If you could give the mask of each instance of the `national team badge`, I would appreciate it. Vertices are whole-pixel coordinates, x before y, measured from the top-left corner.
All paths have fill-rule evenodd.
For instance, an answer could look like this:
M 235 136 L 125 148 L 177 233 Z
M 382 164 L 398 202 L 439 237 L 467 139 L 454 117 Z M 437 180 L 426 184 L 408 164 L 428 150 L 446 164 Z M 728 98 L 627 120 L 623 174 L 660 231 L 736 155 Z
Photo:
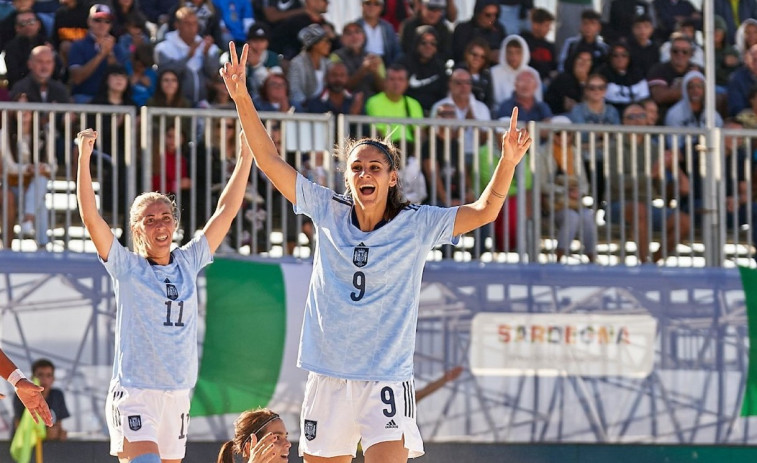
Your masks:
M 175 285 L 172 284 L 168 278 L 166 278 L 164 282 L 166 283 L 166 294 L 168 299 L 173 300 L 177 300 L 178 298 L 178 291 Z
M 363 267 L 368 263 L 368 258 L 369 248 L 367 247 L 362 242 L 354 248 L 353 255 L 353 262 L 358 268 Z
M 311 441 L 316 438 L 317 428 L 317 421 L 309 420 L 305 419 L 304 422 L 304 434 L 307 440 Z
M 140 430 L 142 426 L 141 419 L 141 415 L 135 415 L 131 416 L 128 416 L 128 421 L 129 427 L 132 431 L 136 431 Z

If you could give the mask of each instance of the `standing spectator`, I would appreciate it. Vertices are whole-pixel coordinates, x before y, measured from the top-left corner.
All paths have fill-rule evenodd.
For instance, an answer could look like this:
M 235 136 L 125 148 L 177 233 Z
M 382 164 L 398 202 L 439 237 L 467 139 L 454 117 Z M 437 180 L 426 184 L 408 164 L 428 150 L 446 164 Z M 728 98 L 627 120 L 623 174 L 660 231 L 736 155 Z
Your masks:
M 260 88 L 269 73 L 273 71 L 281 71 L 279 56 L 268 49 L 270 36 L 270 28 L 261 21 L 252 25 L 248 31 L 247 41 L 248 47 L 247 76 L 248 79 L 247 86 L 250 91 L 253 98 L 257 96 Z
M 412 53 L 417 28 L 424 25 L 432 26 L 436 30 L 438 39 L 438 52 L 444 60 L 452 58 L 452 34 L 444 18 L 444 11 L 446 7 L 446 0 L 421 0 L 420 6 L 415 15 L 403 21 L 400 30 L 400 41 L 402 50 L 404 54 L 408 54 Z
M 381 56 L 386 66 L 392 63 L 401 55 L 400 44 L 395 31 L 391 24 L 381 18 L 381 9 L 383 6 L 383 0 L 362 0 L 362 16 L 356 22 L 362 26 L 366 35 L 366 51 L 371 54 Z
M 631 62 L 641 70 L 645 72 L 660 62 L 660 56 L 659 45 L 654 41 L 653 36 L 654 29 L 651 17 L 646 15 L 634 17 L 631 28 L 632 34 L 628 41 Z
M 319 95 L 309 98 L 305 103 L 305 108 L 308 113 L 323 113 L 330 112 L 334 114 L 350 114 L 355 115 L 363 113 L 363 106 L 364 98 L 362 93 L 352 94 L 345 89 L 348 77 L 346 65 L 340 62 L 331 62 L 326 66 L 325 85 L 323 90 Z
M 715 14 L 721 17 L 725 20 L 726 26 L 725 30 L 727 43 L 731 45 L 735 43 L 736 32 L 740 24 L 750 18 L 757 18 L 757 0 L 739 0 L 737 3 L 730 0 L 714 0 L 714 10 Z
M 249 28 L 255 21 L 253 14 L 252 5 L 250 0 L 215 0 L 214 4 L 218 10 L 219 15 L 221 22 L 222 38 L 225 45 L 230 41 L 234 41 L 239 44 L 243 44 L 247 38 Z
M 750 49 L 752 45 L 757 44 L 757 19 L 749 18 L 744 21 L 739 27 L 736 33 L 736 49 L 742 57 L 746 51 Z
M 534 8 L 531 13 L 530 30 L 526 30 L 521 33 L 527 44 L 530 54 L 530 58 L 528 65 L 537 70 L 544 85 L 548 85 L 557 73 L 557 55 L 554 42 L 549 41 L 547 37 L 551 29 L 555 19 L 553 15 L 548 11 L 542 8 Z
M 412 53 L 403 57 L 400 62 L 408 70 L 409 78 L 409 86 L 407 95 L 417 100 L 424 109 L 424 113 L 428 113 L 435 102 L 444 97 L 447 91 L 447 77 L 445 65 L 441 58 L 436 53 L 438 42 L 438 37 L 434 28 L 430 26 L 420 26 L 416 31 L 416 40 Z
M 656 38 L 661 42 L 666 40 L 684 21 L 689 20 L 694 21 L 696 28 L 701 30 L 702 16 L 699 10 L 688 0 L 653 0 L 653 5 L 655 17 L 657 22 L 655 33 Z
M 311 24 L 317 24 L 321 26 L 330 40 L 335 39 L 334 28 L 325 18 L 329 4 L 328 0 L 304 0 L 305 11 L 300 14 L 294 15 L 276 24 L 272 30 L 272 35 L 271 48 L 275 51 L 283 55 L 285 60 L 291 60 L 300 51 L 301 43 L 298 39 L 298 32 Z
M 84 0 L 61 0 L 61 5 L 55 12 L 51 37 L 52 44 L 55 50 L 59 52 L 64 65 L 67 67 L 69 50 L 73 42 L 84 39 L 87 35 L 88 31 L 89 3 Z
M 511 97 L 514 90 L 514 85 L 517 74 L 521 71 L 525 69 L 533 70 L 538 77 L 538 72 L 527 64 L 530 60 L 530 53 L 527 45 L 524 39 L 518 35 L 510 35 L 504 40 L 500 49 L 499 64 L 492 66 L 491 73 L 493 82 L 494 98 L 494 106 L 497 107 L 505 100 Z M 542 86 L 541 79 L 539 78 L 535 96 L 540 100 L 542 99 Z
M 228 46 L 228 40 L 224 39 L 222 31 L 220 15 L 212 0 L 182 0 L 175 4 L 169 14 L 169 22 L 164 25 L 158 33 L 159 37 L 164 36 L 166 32 L 160 33 L 166 29 L 171 31 L 176 30 L 176 13 L 179 8 L 188 7 L 194 11 L 198 21 L 198 29 L 197 34 L 202 37 L 211 36 L 214 42 L 219 48 L 224 49 Z
M 611 0 L 609 7 L 609 15 L 608 22 L 602 31 L 603 39 L 608 42 L 615 42 L 621 39 L 630 39 L 635 18 L 642 16 L 650 17 L 650 19 L 654 17 L 654 11 L 651 4 L 646 0 Z
M 70 80 L 72 84 L 72 95 L 75 103 L 87 103 L 93 98 L 105 76 L 106 70 L 109 65 L 125 65 L 128 59 L 120 48 L 115 46 L 115 39 L 110 33 L 112 14 L 110 8 L 103 4 L 95 4 L 90 9 L 88 22 L 89 32 L 84 39 L 72 43 L 68 59 L 68 65 Z
M 62 425 L 62 421 L 70 416 L 62 390 L 53 386 L 55 379 L 55 366 L 49 359 L 38 359 L 32 363 L 32 378 L 39 381 L 39 386 L 43 387 L 42 395 L 49 407 L 53 418 L 53 425 L 47 429 L 45 440 L 52 441 L 63 441 L 67 440 L 67 432 Z M 16 396 L 13 401 L 14 415 L 14 429 L 18 427 L 25 408 L 20 399 Z
M 580 34 L 566 39 L 562 47 L 558 63 L 558 72 L 564 72 L 566 61 L 580 51 L 589 51 L 592 55 L 594 68 L 604 63 L 610 47 L 605 43 L 599 33 L 601 29 L 601 16 L 595 10 L 584 10 L 581 15 L 580 30 Z
M 612 45 L 608 62 L 602 65 L 597 69 L 597 73 L 603 75 L 607 80 L 608 87 L 606 97 L 606 101 L 617 109 L 618 113 L 622 113 L 625 106 L 633 102 L 640 102 L 650 96 L 648 85 L 642 69 L 638 68 L 631 61 L 629 48 L 623 40 Z
M 593 5 L 593 0 L 556 0 L 556 11 L 555 16 L 557 19 L 557 25 L 555 35 L 555 47 L 561 51 L 565 42 L 568 38 L 578 35 L 580 28 L 581 20 L 581 16 L 584 10 L 592 9 Z
M 463 62 L 458 64 L 457 67 L 464 68 L 471 74 L 473 85 L 472 91 L 476 99 L 484 103 L 490 108 L 494 108 L 494 97 L 493 78 L 489 64 L 489 50 L 488 43 L 481 38 L 474 38 L 467 46 Z
M 206 104 L 207 96 L 207 85 L 209 77 L 217 72 L 219 65 L 219 48 L 214 44 L 212 36 L 200 37 L 197 33 L 199 26 L 197 17 L 193 10 L 187 7 L 183 7 L 176 11 L 177 30 L 167 33 L 164 41 L 157 44 L 155 48 L 156 62 L 160 68 L 173 67 L 182 78 L 182 87 L 184 95 L 194 106 Z
M 681 82 L 687 71 L 700 69 L 690 61 L 693 54 L 693 45 L 690 39 L 677 33 L 671 39 L 671 57 L 670 61 L 656 64 L 648 71 L 647 78 L 651 96 L 658 105 L 662 119 L 669 107 L 682 99 L 682 91 Z
M 371 97 L 366 101 L 365 108 L 366 115 L 382 118 L 398 118 L 402 119 L 411 118 L 423 118 L 423 109 L 417 100 L 406 95 L 408 87 L 408 71 L 398 62 L 388 68 L 386 82 L 384 91 Z M 377 129 L 384 137 L 391 134 L 391 140 L 396 143 L 403 139 L 410 143 L 415 142 L 414 125 L 391 125 L 388 129 L 385 124 L 378 124 Z M 406 152 L 413 152 L 409 148 Z
M 727 88 L 729 115 L 734 116 L 749 106 L 749 101 L 748 96 L 751 90 L 757 83 L 757 44 L 754 44 L 744 55 L 744 64 L 731 74 Z
M 25 95 L 29 102 L 38 103 L 70 103 L 71 99 L 67 87 L 59 81 L 54 79 L 53 75 L 55 64 L 54 53 L 49 46 L 42 45 L 36 47 L 32 50 L 27 63 L 29 74 L 14 85 L 11 89 L 11 98 L 16 101 L 21 95 Z
M 365 31 L 361 25 L 356 22 L 345 24 L 341 37 L 342 47 L 331 54 L 331 60 L 342 62 L 347 66 L 349 79 L 346 86 L 351 92 L 362 92 L 366 99 L 383 90 L 386 71 L 383 61 L 380 56 L 368 52 L 365 47 Z
M 8 81 L 8 87 L 11 88 L 17 82 L 27 75 L 29 71 L 26 64 L 34 47 L 47 44 L 47 38 L 42 30 L 40 22 L 32 10 L 18 12 L 15 17 L 15 24 L 16 36 L 9 41 L 5 53 L 6 76 Z
M 571 70 L 559 74 L 550 84 L 545 94 L 545 101 L 550 107 L 554 114 L 563 114 L 571 111 L 573 108 L 583 97 L 584 88 L 589 77 L 592 65 L 592 55 L 587 51 L 577 53 L 572 64 L 567 67 Z
M 454 29 L 452 49 L 455 62 L 461 61 L 467 44 L 475 37 L 483 37 L 488 43 L 491 50 L 490 60 L 495 63 L 498 62 L 500 52 L 499 48 L 502 41 L 506 36 L 506 32 L 498 20 L 499 14 L 499 5 L 498 0 L 477 0 L 474 6 L 473 17 L 468 21 L 460 23 Z
M 281 112 L 286 113 L 290 112 L 293 107 L 294 112 L 305 112 L 301 104 L 290 99 L 289 84 L 285 76 L 279 72 L 271 72 L 265 80 L 260 90 L 258 97 L 253 100 L 255 108 L 261 112 Z
M 514 107 L 517 106 L 519 110 L 519 119 L 524 122 L 533 121 L 543 121 L 548 120 L 552 117 L 552 113 L 548 105 L 536 97 L 536 95 L 539 85 L 539 77 L 538 72 L 530 68 L 520 70 L 517 74 L 514 85 L 514 90 L 511 97 L 505 100 L 499 105 L 494 113 L 494 118 L 499 119 L 507 117 L 511 114 Z
M 520 35 L 523 30 L 524 31 L 528 29 L 528 19 L 534 7 L 534 0 L 499 0 L 499 6 L 500 10 L 498 19 L 508 35 L 516 34 Z
M 448 103 L 454 105 L 457 120 L 470 120 L 487 121 L 491 120 L 491 116 L 489 108 L 483 103 L 477 100 L 472 93 L 472 82 L 470 74 L 466 69 L 455 69 L 452 74 L 449 81 L 449 93 L 447 97 L 435 103 L 431 111 L 432 115 L 436 113 L 436 108 L 442 105 Z M 463 150 L 465 154 L 467 166 L 472 166 L 473 162 L 473 154 L 479 149 L 474 144 L 474 128 L 469 127 L 464 130 L 464 143 Z
M 309 98 L 320 94 L 324 86 L 324 75 L 329 62 L 328 58 L 331 47 L 331 43 L 324 29 L 319 24 L 312 24 L 298 32 L 298 37 L 302 43 L 302 50 L 290 63 L 288 74 L 288 79 L 290 86 L 290 94 L 293 101 L 302 104 Z

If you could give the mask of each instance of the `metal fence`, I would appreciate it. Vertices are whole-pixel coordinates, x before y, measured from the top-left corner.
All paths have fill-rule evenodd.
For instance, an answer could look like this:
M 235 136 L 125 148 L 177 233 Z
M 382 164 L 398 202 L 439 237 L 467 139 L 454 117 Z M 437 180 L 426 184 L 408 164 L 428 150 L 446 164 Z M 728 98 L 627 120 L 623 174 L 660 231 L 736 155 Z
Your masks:
M 527 125 L 535 142 L 525 160 L 519 165 L 507 200 L 496 222 L 466 235 L 457 247 L 446 246 L 434 251 L 428 258 L 509 262 L 596 262 L 604 265 L 658 263 L 684 267 L 754 265 L 755 241 L 754 156 L 757 131 L 717 129 L 710 133 L 700 129 L 531 123 Z M 2 162 L 0 193 L 5 200 L 0 225 L 4 245 L 18 251 L 47 250 L 94 251 L 79 220 L 75 197 L 76 148 L 73 141 L 79 129 L 91 126 L 100 132 L 92 165 L 101 211 L 122 241 L 128 243 L 126 220 L 129 204 L 139 191 L 157 190 L 174 193 L 183 215 L 176 243 L 185 242 L 205 224 L 234 165 L 240 127 L 234 110 L 147 108 L 138 111 L 131 107 L 4 103 L 0 105 Z M 340 191 L 342 185 L 340 161 L 332 155 L 335 143 L 342 147 L 347 137 L 389 136 L 402 148 L 403 186 L 413 199 L 440 206 L 451 206 L 475 200 L 486 185 L 499 157 L 502 122 L 440 119 L 394 119 L 323 114 L 262 113 L 262 117 L 281 154 L 306 177 Z M 310 225 L 306 218 L 294 215 L 291 207 L 254 166 L 245 202 L 221 251 L 246 254 L 310 256 Z M 48 222 L 45 233 L 30 236 L 22 226 L 29 210 L 27 181 L 42 173 L 38 167 L 25 172 L 14 171 L 9 163 L 26 152 L 34 167 L 46 162 L 54 167 L 44 190 L 44 199 L 35 210 L 35 224 Z

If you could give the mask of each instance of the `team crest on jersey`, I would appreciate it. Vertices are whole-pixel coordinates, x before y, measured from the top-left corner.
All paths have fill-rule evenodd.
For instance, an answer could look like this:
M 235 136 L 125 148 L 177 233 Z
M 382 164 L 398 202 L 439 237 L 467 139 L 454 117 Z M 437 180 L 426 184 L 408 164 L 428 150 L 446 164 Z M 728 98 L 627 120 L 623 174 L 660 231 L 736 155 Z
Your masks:
M 367 247 L 362 242 L 354 248 L 353 255 L 353 263 L 358 267 L 363 267 L 368 263 L 368 258 L 369 248 Z
M 168 299 L 173 300 L 177 300 L 178 298 L 178 291 L 175 285 L 171 283 L 169 279 L 167 277 L 164 281 L 166 284 L 166 294 Z
M 304 422 L 304 434 L 307 440 L 311 441 L 316 438 L 317 428 L 317 421 L 309 420 L 305 419 Z
M 133 416 L 128 416 L 128 421 L 129 427 L 132 431 L 136 431 L 140 430 L 142 426 L 141 419 L 141 415 L 131 415 Z

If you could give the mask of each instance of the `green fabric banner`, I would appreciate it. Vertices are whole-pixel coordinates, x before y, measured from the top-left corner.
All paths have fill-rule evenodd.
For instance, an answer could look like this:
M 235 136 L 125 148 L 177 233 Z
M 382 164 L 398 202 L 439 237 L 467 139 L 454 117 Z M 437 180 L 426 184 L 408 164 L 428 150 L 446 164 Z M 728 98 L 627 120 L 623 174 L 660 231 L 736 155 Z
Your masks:
M 280 265 L 218 258 L 206 271 L 207 289 L 207 309 L 205 338 L 198 379 L 191 405 L 191 416 L 203 416 L 241 412 L 248 409 L 268 405 L 275 391 L 279 378 L 286 336 L 286 321 L 287 315 L 285 285 Z
M 749 361 L 746 385 L 742 403 L 741 416 L 750 416 L 757 415 L 757 270 L 749 268 L 739 267 L 746 302 L 747 314 L 747 321 L 749 337 Z

